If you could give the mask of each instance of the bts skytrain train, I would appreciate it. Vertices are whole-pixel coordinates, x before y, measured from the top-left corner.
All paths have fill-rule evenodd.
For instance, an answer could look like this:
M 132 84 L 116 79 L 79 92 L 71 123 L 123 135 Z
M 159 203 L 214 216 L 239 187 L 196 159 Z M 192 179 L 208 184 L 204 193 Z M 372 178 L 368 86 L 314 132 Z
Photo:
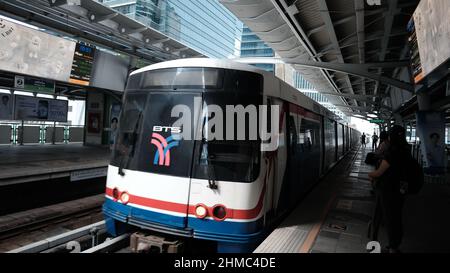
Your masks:
M 218 252 L 248 252 L 258 245 L 269 230 L 284 217 L 333 165 L 358 143 L 360 136 L 359 132 L 337 121 L 334 114 L 270 73 L 260 70 L 255 67 L 230 61 L 203 59 L 185 59 L 160 63 L 137 70 L 130 75 L 123 101 L 123 106 L 110 165 L 108 169 L 106 199 L 103 208 L 109 234 L 119 235 L 131 227 L 182 237 L 216 241 Z M 211 132 L 210 121 L 227 115 L 211 114 L 210 109 L 213 105 L 226 111 L 227 106 L 256 107 L 266 105 L 270 110 L 257 113 L 257 118 L 246 115 L 238 120 L 234 117 L 235 124 L 245 119 L 245 129 L 250 131 L 259 120 L 258 131 L 266 122 L 267 132 L 275 132 L 276 149 L 265 151 L 261 148 L 267 139 L 245 137 L 237 138 L 219 137 L 212 139 L 207 135 Z M 274 106 L 279 109 L 278 128 L 270 128 Z M 232 120 L 226 120 L 223 124 L 224 135 L 232 128 L 225 126 Z M 181 109 L 183 114 L 173 117 L 174 109 Z M 179 135 L 191 131 L 192 139 Z M 182 117 L 185 122 L 182 126 L 175 125 Z

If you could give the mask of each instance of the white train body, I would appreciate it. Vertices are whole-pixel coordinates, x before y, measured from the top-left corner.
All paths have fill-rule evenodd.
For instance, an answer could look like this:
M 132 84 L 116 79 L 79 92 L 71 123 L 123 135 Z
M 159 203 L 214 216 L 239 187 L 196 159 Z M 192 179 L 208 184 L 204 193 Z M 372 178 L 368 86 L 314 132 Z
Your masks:
M 151 65 L 132 73 L 126 92 L 113 157 L 108 172 L 106 198 L 104 209 L 110 233 L 119 234 L 127 227 L 133 226 L 173 235 L 218 241 L 219 251 L 247 251 L 256 245 L 261 239 L 315 184 L 359 139 L 359 132 L 336 122 L 332 113 L 271 74 L 250 66 L 229 61 L 209 59 L 184 59 Z M 235 105 L 279 105 L 281 112 L 279 117 L 278 148 L 271 152 L 260 151 L 261 141 L 214 141 L 177 139 L 172 132 L 179 130 L 172 125 L 175 119 L 167 117 L 170 109 L 179 104 L 186 104 L 193 112 L 193 129 L 204 128 L 205 114 L 198 112 L 194 106 L 194 98 L 201 99 L 202 104 L 225 103 Z

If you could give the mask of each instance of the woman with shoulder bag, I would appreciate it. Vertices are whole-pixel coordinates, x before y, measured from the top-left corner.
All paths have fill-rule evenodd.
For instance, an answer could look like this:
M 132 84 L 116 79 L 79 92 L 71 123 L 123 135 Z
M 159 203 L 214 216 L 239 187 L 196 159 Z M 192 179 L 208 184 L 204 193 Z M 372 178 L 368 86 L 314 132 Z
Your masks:
M 402 159 L 410 155 L 410 148 L 406 140 L 406 132 L 404 128 L 396 125 L 389 131 L 389 145 L 379 166 L 375 171 L 369 173 L 369 178 L 372 181 L 377 181 L 377 187 L 379 190 L 381 208 L 385 224 L 387 229 L 389 241 L 388 251 L 391 253 L 398 253 L 403 236 L 402 213 L 404 198 L 400 191 L 402 175 L 407 167 Z

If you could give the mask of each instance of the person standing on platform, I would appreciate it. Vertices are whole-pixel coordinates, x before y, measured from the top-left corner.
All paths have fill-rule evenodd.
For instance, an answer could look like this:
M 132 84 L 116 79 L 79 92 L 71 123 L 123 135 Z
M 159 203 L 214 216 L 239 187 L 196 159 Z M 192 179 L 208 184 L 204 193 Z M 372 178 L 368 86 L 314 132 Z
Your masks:
M 361 137 L 361 143 L 363 148 L 366 148 L 366 136 L 364 132 Z
M 376 187 L 379 188 L 381 208 L 388 235 L 389 245 L 386 250 L 390 253 L 399 253 L 399 247 L 401 243 L 403 235 L 402 212 L 404 201 L 404 196 L 401 192 L 401 180 L 408 167 L 405 163 L 405 158 L 410 157 L 410 147 L 406 140 L 406 131 L 403 127 L 396 125 L 389 131 L 389 147 L 385 153 L 380 165 L 377 169 L 369 174 L 369 179 L 373 182 L 377 183 Z
M 378 233 L 382 218 L 381 195 L 378 185 L 374 184 L 371 193 L 375 195 L 376 202 L 375 203 L 375 208 L 373 214 L 371 223 L 370 236 L 373 241 L 378 241 Z M 386 153 L 389 147 L 388 132 L 384 131 L 380 132 L 379 140 L 380 142 L 377 149 L 376 148 L 375 153 L 377 160 L 376 168 L 378 168 Z
M 111 121 L 111 125 L 110 140 L 110 149 L 113 150 L 114 148 L 115 140 L 117 135 L 118 125 L 118 120 L 115 116 Z
M 378 137 L 376 133 L 374 133 L 372 137 L 372 151 L 373 151 L 377 150 L 378 146 L 377 147 L 378 141 Z

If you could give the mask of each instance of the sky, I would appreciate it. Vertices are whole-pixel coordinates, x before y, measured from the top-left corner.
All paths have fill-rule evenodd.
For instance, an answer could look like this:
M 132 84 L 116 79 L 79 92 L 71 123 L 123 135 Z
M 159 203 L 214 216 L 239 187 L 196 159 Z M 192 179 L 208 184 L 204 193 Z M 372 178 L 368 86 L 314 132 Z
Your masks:
M 367 133 L 365 134 L 373 135 L 374 131 L 376 130 L 378 135 L 379 128 L 378 125 L 374 124 L 372 124 L 369 122 L 365 120 L 357 118 L 351 117 L 351 124 L 355 125 L 357 130 L 358 130 L 362 133 Z

